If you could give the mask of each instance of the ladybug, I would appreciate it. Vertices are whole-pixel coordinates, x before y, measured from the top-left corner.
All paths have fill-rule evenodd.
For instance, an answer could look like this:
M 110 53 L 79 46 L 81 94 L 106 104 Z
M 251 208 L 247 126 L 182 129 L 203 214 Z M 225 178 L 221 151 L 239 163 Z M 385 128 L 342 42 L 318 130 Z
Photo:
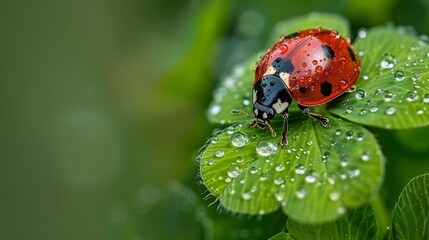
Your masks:
M 358 55 L 351 45 L 349 40 L 340 36 L 337 31 L 318 28 L 305 30 L 296 32 L 281 38 L 270 48 L 257 64 L 255 72 L 255 79 L 253 83 L 253 116 L 241 110 L 233 110 L 232 113 L 243 113 L 255 119 L 250 125 L 251 129 L 257 125 L 261 128 L 270 130 L 272 137 L 276 136 L 276 132 L 268 122 L 277 114 L 283 115 L 282 137 L 280 143 L 283 148 L 287 145 L 288 117 L 288 109 L 294 99 L 302 113 L 319 121 L 325 129 L 329 127 L 329 119 L 318 114 L 311 112 L 308 107 L 316 106 L 328 103 L 353 87 L 360 73 L 360 60 Z

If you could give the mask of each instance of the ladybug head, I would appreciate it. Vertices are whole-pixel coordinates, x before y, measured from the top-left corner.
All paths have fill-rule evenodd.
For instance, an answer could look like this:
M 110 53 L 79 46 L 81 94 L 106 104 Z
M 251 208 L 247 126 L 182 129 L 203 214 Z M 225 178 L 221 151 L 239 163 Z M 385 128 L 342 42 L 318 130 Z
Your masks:
M 242 110 L 238 110 L 236 109 L 232 110 L 232 114 L 236 114 L 240 113 L 248 115 L 250 118 L 254 118 L 255 119 L 251 124 L 250 122 L 250 127 L 255 127 L 256 125 L 261 128 L 270 130 L 271 133 L 274 138 L 276 135 L 276 133 L 269 123 L 270 120 L 275 117 L 275 112 L 273 109 L 266 107 L 262 105 L 254 105 L 254 111 L 255 115 L 252 115 Z

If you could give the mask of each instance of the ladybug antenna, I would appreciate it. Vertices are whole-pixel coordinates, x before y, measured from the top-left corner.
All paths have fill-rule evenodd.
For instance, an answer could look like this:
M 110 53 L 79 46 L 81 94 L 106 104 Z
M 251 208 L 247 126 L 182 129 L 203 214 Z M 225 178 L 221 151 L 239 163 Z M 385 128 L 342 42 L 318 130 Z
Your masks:
M 256 118 L 256 116 L 250 114 L 242 110 L 236 109 L 234 109 L 230 112 L 233 114 L 244 114 L 250 117 L 251 118 Z
M 264 122 L 264 123 L 266 127 L 270 130 L 273 137 L 277 136 L 276 135 L 276 132 L 275 131 L 266 119 Z

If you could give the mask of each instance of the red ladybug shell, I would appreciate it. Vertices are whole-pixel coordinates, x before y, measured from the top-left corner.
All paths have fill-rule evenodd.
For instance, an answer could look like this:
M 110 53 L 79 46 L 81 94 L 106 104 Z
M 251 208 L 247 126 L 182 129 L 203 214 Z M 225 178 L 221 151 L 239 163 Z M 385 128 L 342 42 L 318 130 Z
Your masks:
M 301 105 L 306 106 L 314 106 L 326 103 L 339 96 L 352 86 L 356 81 L 360 72 L 360 61 L 359 57 L 347 39 L 340 37 L 338 32 L 320 28 L 316 28 L 297 32 L 283 38 L 272 46 L 262 58 L 258 64 L 255 73 L 255 80 L 252 85 L 259 81 L 263 76 L 275 74 L 280 76 L 296 102 Z M 277 72 L 272 66 L 281 60 L 288 63 L 287 72 Z

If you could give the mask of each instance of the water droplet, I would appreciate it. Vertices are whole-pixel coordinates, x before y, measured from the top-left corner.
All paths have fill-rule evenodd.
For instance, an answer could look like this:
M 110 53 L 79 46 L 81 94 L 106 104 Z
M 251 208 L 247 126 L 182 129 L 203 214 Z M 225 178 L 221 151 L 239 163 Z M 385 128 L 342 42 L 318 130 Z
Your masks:
M 239 174 L 240 173 L 240 169 L 236 164 L 232 163 L 229 168 L 227 172 L 228 176 L 232 178 L 236 178 Z
M 306 194 L 307 196 L 307 190 L 306 192 L 305 188 L 301 187 L 302 188 L 297 189 L 296 193 L 296 197 L 299 199 L 301 199 L 305 198 Z
M 392 106 L 390 108 L 389 106 L 386 110 L 386 114 L 388 115 L 392 115 L 396 112 L 396 108 Z
M 250 105 L 250 100 L 248 99 L 244 99 L 243 102 L 244 105 L 246 106 Z
M 417 113 L 418 115 L 422 115 L 424 112 L 424 110 L 420 109 L 421 110 L 417 110 Z
M 301 174 L 301 175 L 305 173 L 306 169 L 304 165 L 300 164 L 299 164 L 295 167 L 295 171 L 297 174 Z
M 370 160 L 370 152 L 368 151 L 364 151 L 361 156 L 361 158 L 363 161 L 367 161 Z
M 416 80 L 420 79 L 420 74 L 416 72 L 414 72 L 412 76 L 412 80 L 414 81 L 418 81 Z
M 356 99 L 361 100 L 359 99 L 363 99 L 366 95 L 366 92 L 364 90 L 360 89 L 358 89 L 355 94 Z
M 323 69 L 321 66 L 316 66 L 315 71 L 318 73 L 322 73 Z
M 241 147 L 247 144 L 249 139 L 248 138 L 245 133 L 237 132 L 231 135 L 231 142 L 234 146 L 239 147 Z
M 214 164 L 215 160 L 212 158 L 210 158 L 208 162 L 209 166 L 210 165 Z
M 341 157 L 340 164 L 342 167 L 345 167 L 349 165 L 350 161 L 350 157 L 346 155 L 345 155 Z
M 397 70 L 394 74 L 395 80 L 400 81 L 402 81 L 404 79 L 405 75 L 403 71 L 398 70 L 398 72 Z
M 347 131 L 346 134 L 346 139 L 348 139 L 349 140 L 353 138 L 353 131 Z
M 329 156 L 330 154 L 330 153 L 326 151 L 326 153 L 325 151 L 322 157 L 322 159 L 326 160 Z
M 242 192 L 242 197 L 244 200 L 248 200 L 251 199 L 252 195 L 251 196 L 251 192 L 250 190 L 246 190 Z
M 209 109 L 209 114 L 213 116 L 214 116 L 220 113 L 221 109 L 221 106 L 217 104 L 212 105 Z
M 429 103 L 429 94 L 425 94 L 423 97 L 423 102 L 425 103 Z
M 346 113 L 352 113 L 353 111 L 353 107 L 352 106 L 348 106 L 346 109 Z
M 341 196 L 340 192 L 336 191 L 334 191 L 329 194 L 329 198 L 333 201 L 337 201 L 340 197 Z
M 273 154 L 277 151 L 277 143 L 271 140 L 262 140 L 257 144 L 256 149 L 257 153 L 262 156 L 269 156 Z
M 359 168 L 353 167 L 351 168 L 350 168 L 349 172 L 349 176 L 350 178 L 354 178 L 360 175 L 360 173 L 361 173 Z
M 368 80 L 369 79 L 369 75 L 367 74 L 363 74 L 362 76 L 363 80 Z
M 345 214 L 346 210 L 345 207 L 341 206 L 337 208 L 337 212 L 340 216 L 341 215 Z M 346 239 L 347 238 L 347 234 L 345 234 Z
M 261 173 L 259 179 L 261 181 L 265 181 L 266 179 L 267 181 L 268 175 L 267 173 Z
M 367 30 L 365 29 L 360 29 L 358 32 L 358 37 L 362 39 L 366 37 L 367 35 Z
M 370 111 L 373 113 L 378 111 L 378 107 L 374 107 L 376 106 L 372 107 L 371 106 Z
M 342 79 L 341 81 L 340 79 L 340 87 L 342 90 L 346 90 L 349 86 L 347 84 L 346 80 Z
M 314 141 L 310 140 L 308 142 L 307 140 L 307 145 L 310 146 L 314 143 L 312 142 Z
M 274 193 L 275 198 L 277 201 L 282 202 L 284 199 L 285 192 L 281 189 L 277 189 Z
M 283 54 L 287 52 L 288 50 L 288 46 L 284 44 L 280 45 L 278 49 L 281 55 L 282 54 Z
M 383 91 L 382 89 L 376 89 L 375 94 L 376 95 L 378 95 L 384 92 Z
M 407 91 L 406 98 L 408 102 L 411 102 L 416 101 L 418 98 L 419 97 L 416 91 L 409 91 L 408 93 Z
M 385 91 L 383 96 L 385 101 L 388 102 L 390 102 L 393 98 L 395 95 L 395 94 L 389 91 Z
M 364 139 L 364 134 L 362 132 L 358 132 L 357 135 L 356 139 L 358 140 L 356 141 L 363 141 Z
M 217 136 L 213 136 L 210 140 L 210 141 L 212 144 L 216 144 L 218 141 L 218 137 Z
M 308 183 L 313 183 L 317 180 L 318 176 L 318 174 L 317 173 L 313 171 L 309 171 L 307 175 L 305 177 L 305 181 Z
M 219 158 L 223 157 L 224 155 L 224 151 L 223 150 L 219 150 L 215 152 L 215 156 Z
M 224 182 L 225 180 L 225 183 L 229 183 L 233 181 L 232 180 L 231 178 L 225 178 Z
M 237 159 L 238 164 L 239 163 L 242 163 L 244 160 L 245 159 L 241 156 L 240 155 Z
M 389 69 L 393 68 L 396 64 L 396 60 L 393 56 L 389 54 L 385 54 L 382 58 L 382 61 L 380 63 L 381 67 L 385 69 Z
M 232 134 L 234 133 L 234 129 L 231 125 L 229 128 L 228 126 L 227 133 L 231 135 Z
M 338 137 L 342 132 L 342 130 L 341 129 L 337 129 L 335 133 Z
M 284 184 L 285 180 L 284 179 L 282 176 L 277 176 L 278 177 L 275 177 L 274 182 L 277 186 L 278 185 Z
M 276 171 L 279 172 L 283 171 L 285 168 L 285 166 L 281 163 L 280 163 L 276 165 L 275 168 Z
M 258 172 L 258 168 L 256 166 L 252 166 L 250 169 L 250 173 L 252 174 L 256 174 Z

